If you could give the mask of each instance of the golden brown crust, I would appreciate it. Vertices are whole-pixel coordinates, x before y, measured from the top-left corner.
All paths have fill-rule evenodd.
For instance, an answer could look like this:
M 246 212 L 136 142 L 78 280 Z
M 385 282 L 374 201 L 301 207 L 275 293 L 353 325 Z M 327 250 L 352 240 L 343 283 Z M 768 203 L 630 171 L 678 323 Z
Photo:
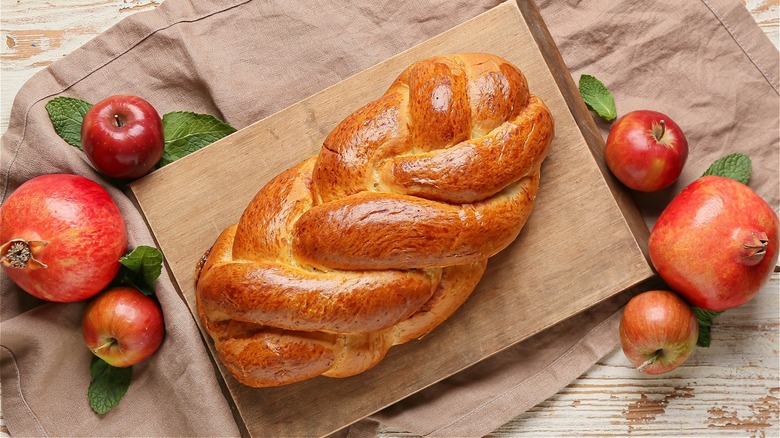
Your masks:
M 443 269 L 441 280 L 431 299 L 420 308 L 414 315 L 392 327 L 392 334 L 395 344 L 399 344 L 423 337 L 452 315 L 466 300 L 471 294 L 485 271 L 487 260 L 485 259 L 476 263 L 468 265 L 451 266 Z
M 365 192 L 314 207 L 302 215 L 296 223 L 292 244 L 294 257 L 301 263 L 321 269 L 359 270 L 432 268 L 474 263 L 494 255 L 514 240 L 530 211 L 538 184 L 538 177 L 526 177 L 509 186 L 498 195 L 483 201 L 462 205 L 447 204 L 410 196 L 387 193 Z
M 369 103 L 342 121 L 327 137 L 319 154 L 278 175 L 258 192 L 237 223 L 221 233 L 205 259 L 197 264 L 196 289 L 198 312 L 222 362 L 238 381 L 251 386 L 273 386 L 287 384 L 318 376 L 345 377 L 365 371 L 380 362 L 391 346 L 424 336 L 454 313 L 473 291 L 484 272 L 487 259 L 514 241 L 532 210 L 539 183 L 539 171 L 553 137 L 553 119 L 542 100 L 530 94 L 523 73 L 506 61 L 491 54 L 462 54 L 428 58 L 415 63 L 401 73 L 383 96 Z
M 472 203 L 493 196 L 540 164 L 552 133 L 552 119 L 542 100 L 534 96 L 529 101 L 526 109 L 517 116 L 497 126 L 486 135 L 465 141 L 453 147 L 420 154 L 398 156 L 385 161 L 379 171 L 381 181 L 396 193 L 403 193 L 434 200 L 452 203 Z M 506 148 L 507 143 L 521 143 L 522 147 Z M 483 163 L 497 163 L 488 167 Z

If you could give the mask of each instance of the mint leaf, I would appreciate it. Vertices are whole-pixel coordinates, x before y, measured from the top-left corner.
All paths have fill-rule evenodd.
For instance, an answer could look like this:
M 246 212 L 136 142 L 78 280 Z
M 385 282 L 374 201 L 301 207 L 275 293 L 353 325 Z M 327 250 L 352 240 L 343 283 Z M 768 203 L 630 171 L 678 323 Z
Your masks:
M 732 153 L 717 160 L 706 170 L 702 176 L 713 175 L 730 178 L 740 182 L 746 185 L 748 184 L 752 168 L 751 160 L 747 155 L 739 153 Z
M 697 341 L 697 346 L 706 348 L 710 346 L 711 340 L 711 329 L 714 318 L 724 312 L 720 311 L 714 311 L 702 309 L 694 306 L 693 310 L 699 324 L 699 335 Z
M 91 407 L 97 414 L 102 415 L 119 404 L 120 401 L 126 393 L 129 387 L 132 376 L 132 367 L 128 367 L 120 368 L 110 365 L 97 356 L 93 356 L 90 367 L 91 379 L 87 393 L 89 402 Z
M 123 280 L 138 289 L 143 293 L 148 296 L 154 295 L 154 285 L 156 281 L 161 273 L 163 258 L 162 253 L 156 248 L 148 246 L 139 246 L 118 260 L 125 267 Z
M 157 166 L 161 167 L 200 149 L 236 131 L 234 127 L 208 114 L 198 114 L 190 112 L 172 112 L 166 114 L 162 117 L 163 131 L 165 142 L 164 153 Z
M 579 91 L 588 108 L 594 111 L 601 117 L 607 121 L 613 121 L 617 117 L 617 113 L 613 96 L 603 83 L 593 76 L 587 75 L 581 75 L 579 82 Z
M 69 144 L 82 150 L 81 137 L 81 127 L 84 116 L 92 104 L 82 100 L 68 97 L 56 97 L 48 102 L 45 106 L 55 131 L 59 136 Z

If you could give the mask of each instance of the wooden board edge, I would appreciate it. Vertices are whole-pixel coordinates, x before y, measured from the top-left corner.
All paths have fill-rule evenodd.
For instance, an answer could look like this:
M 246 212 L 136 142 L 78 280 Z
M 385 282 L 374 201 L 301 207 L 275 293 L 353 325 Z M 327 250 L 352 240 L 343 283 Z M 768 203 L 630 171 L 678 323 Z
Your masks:
M 216 353 L 213 346 L 213 342 L 205 336 L 206 331 L 202 329 L 202 323 L 192 311 L 168 262 L 163 249 L 157 240 L 157 238 L 148 220 L 143 208 L 136 195 L 131 183 L 129 185 L 126 194 L 138 211 L 140 211 L 146 226 L 149 230 L 155 245 L 163 254 L 163 266 L 178 297 L 186 308 L 188 314 L 192 319 L 198 329 L 198 335 L 203 345 L 207 351 L 207 355 L 212 365 L 214 376 L 227 403 L 236 424 L 242 437 L 249 437 L 251 436 L 242 417 L 239 409 L 222 374 Z
M 651 266 L 647 245 L 650 232 L 638 208 L 627 194 L 625 190 L 607 167 L 604 153 L 605 143 L 600 130 L 596 123 L 592 114 L 579 94 L 579 90 L 554 41 L 546 25 L 536 26 L 528 25 L 532 36 L 540 48 L 541 53 L 547 64 L 559 89 L 596 161 L 598 167 L 619 207 L 622 212 L 627 224 L 648 264 Z M 545 23 L 535 0 L 516 0 L 517 7 L 525 18 L 527 23 Z

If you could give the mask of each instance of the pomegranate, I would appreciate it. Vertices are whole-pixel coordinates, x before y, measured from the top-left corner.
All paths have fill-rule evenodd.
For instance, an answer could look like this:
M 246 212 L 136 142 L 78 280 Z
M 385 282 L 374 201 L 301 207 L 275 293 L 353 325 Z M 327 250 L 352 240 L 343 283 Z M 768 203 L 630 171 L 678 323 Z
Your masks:
M 7 274 L 19 287 L 34 296 L 44 300 L 62 302 L 80 301 L 98 293 L 110 283 L 120 268 L 119 258 L 127 251 L 127 235 L 125 223 L 118 208 L 106 190 L 92 180 L 81 176 L 66 174 L 47 174 L 30 179 L 11 194 L 0 208 L 0 263 Z
M 659 217 L 649 237 L 649 254 L 654 267 L 665 282 L 694 306 L 707 310 L 722 311 L 741 305 L 752 299 L 769 279 L 778 259 L 778 217 L 769 205 L 749 187 L 735 180 L 718 176 L 705 176 L 695 181 L 685 188 L 672 200 Z

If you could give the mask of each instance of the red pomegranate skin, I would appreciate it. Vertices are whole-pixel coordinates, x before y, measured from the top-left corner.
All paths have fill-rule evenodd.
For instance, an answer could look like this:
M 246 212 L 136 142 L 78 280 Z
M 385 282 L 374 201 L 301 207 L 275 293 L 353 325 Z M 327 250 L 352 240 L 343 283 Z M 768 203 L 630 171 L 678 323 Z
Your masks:
M 83 300 L 97 294 L 109 284 L 120 268 L 119 258 L 126 253 L 128 243 L 126 226 L 120 211 L 107 191 L 95 182 L 82 176 L 67 174 L 46 174 L 28 180 L 12 193 L 0 208 L 0 237 L 2 264 L 4 271 L 17 285 L 30 294 L 43 300 L 61 302 L 73 302 Z M 22 267 L 14 267 L 6 256 L 17 239 L 28 242 L 34 260 L 29 261 Z
M 705 176 L 691 183 L 674 198 L 660 215 L 651 233 L 648 244 L 651 261 L 663 280 L 693 305 L 707 310 L 722 311 L 739 306 L 751 300 L 768 281 L 778 258 L 778 217 L 769 205 L 749 187 L 732 179 L 716 176 Z

